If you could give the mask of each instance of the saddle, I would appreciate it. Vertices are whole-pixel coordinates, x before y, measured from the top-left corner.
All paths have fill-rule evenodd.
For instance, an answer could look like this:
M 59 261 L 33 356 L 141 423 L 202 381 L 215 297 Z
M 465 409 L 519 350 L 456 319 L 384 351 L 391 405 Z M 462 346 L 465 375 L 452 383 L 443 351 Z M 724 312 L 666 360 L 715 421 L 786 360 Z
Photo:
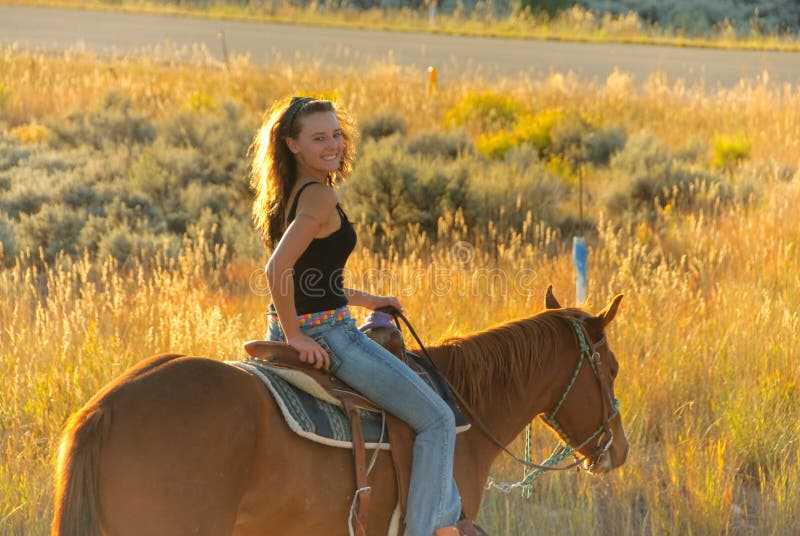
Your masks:
M 245 342 L 245 349 L 251 357 L 268 361 L 271 367 L 290 373 L 283 378 L 296 385 L 302 382 L 302 389 L 321 399 L 342 406 L 348 418 L 351 426 L 355 470 L 357 506 L 354 525 L 356 536 L 366 536 L 371 487 L 367 478 L 367 457 L 359 409 L 384 413 L 388 432 L 391 442 L 391 453 L 396 476 L 398 498 L 402 512 L 405 512 L 410 481 L 413 447 L 415 436 L 413 429 L 402 420 L 383 410 L 342 381 L 328 373 L 300 360 L 298 352 L 286 343 L 258 340 Z M 397 337 L 381 328 L 366 331 L 369 336 L 405 362 L 401 335 L 396 333 Z M 306 381 L 301 380 L 299 376 L 290 378 L 295 373 L 302 376 Z

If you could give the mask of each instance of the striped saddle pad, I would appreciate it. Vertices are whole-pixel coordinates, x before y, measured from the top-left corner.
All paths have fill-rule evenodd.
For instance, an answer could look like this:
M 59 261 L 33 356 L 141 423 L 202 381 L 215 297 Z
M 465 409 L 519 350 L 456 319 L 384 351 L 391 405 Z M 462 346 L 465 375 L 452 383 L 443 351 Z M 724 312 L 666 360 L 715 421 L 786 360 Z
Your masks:
M 308 388 L 302 381 L 298 381 L 298 371 L 270 367 L 267 361 L 255 359 L 247 359 L 239 361 L 228 361 L 227 363 L 254 374 L 263 382 L 276 401 L 290 429 L 301 436 L 319 443 L 342 448 L 352 448 L 352 440 L 350 422 L 342 408 L 323 396 L 319 398 L 305 391 L 315 392 L 313 388 Z M 453 409 L 456 420 L 456 432 L 466 431 L 470 426 L 464 417 L 447 385 L 432 366 L 417 355 L 409 353 L 413 368 L 416 363 L 417 372 Z M 390 449 L 389 440 L 382 414 L 361 409 L 360 413 L 366 449 Z M 310 385 L 318 385 L 312 380 Z

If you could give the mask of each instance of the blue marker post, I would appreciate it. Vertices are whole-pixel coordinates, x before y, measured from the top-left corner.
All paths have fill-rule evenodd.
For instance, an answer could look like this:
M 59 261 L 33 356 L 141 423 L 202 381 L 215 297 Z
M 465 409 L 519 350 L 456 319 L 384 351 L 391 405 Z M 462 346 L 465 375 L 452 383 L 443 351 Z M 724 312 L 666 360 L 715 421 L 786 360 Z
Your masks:
M 585 238 L 581 236 L 575 236 L 573 239 L 573 262 L 576 273 L 576 305 L 579 306 L 585 304 L 587 297 L 587 288 L 588 284 L 587 271 L 587 263 L 588 251 L 586 247 Z
M 581 306 L 586 303 L 588 282 L 587 271 L 587 264 L 588 252 L 583 234 L 583 207 L 582 203 L 583 197 L 583 169 L 581 165 L 578 170 L 579 174 L 579 230 L 580 236 L 573 237 L 573 263 L 576 273 L 576 306 Z

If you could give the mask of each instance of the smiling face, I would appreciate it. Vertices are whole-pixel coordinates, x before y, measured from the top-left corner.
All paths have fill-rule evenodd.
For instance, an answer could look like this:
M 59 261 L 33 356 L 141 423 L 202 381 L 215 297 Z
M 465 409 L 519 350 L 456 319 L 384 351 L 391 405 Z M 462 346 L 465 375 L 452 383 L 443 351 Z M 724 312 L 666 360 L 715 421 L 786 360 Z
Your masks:
M 344 135 L 335 112 L 322 111 L 308 114 L 299 118 L 300 130 L 296 138 L 288 137 L 286 141 L 289 148 L 294 154 L 297 161 L 299 176 L 308 175 L 322 179 L 339 170 L 344 151 Z

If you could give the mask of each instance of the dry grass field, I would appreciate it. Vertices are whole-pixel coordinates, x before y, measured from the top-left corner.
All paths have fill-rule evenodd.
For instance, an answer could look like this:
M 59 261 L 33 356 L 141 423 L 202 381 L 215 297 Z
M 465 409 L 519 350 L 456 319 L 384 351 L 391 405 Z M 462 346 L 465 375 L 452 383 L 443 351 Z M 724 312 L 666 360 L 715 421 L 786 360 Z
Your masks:
M 48 150 L 48 135 L 68 110 L 97 108 L 111 89 L 127 96 L 135 110 L 156 122 L 182 109 L 232 101 L 241 106 L 253 130 L 263 109 L 277 96 L 309 92 L 336 95 L 359 119 L 389 108 L 405 119 L 408 137 L 425 130 L 441 130 L 446 112 L 468 95 L 491 89 L 529 104 L 534 111 L 555 108 L 579 113 L 596 124 L 621 126 L 631 136 L 627 146 L 644 134 L 658 140 L 676 162 L 692 151 L 691 167 L 718 174 L 727 190 L 698 183 L 663 193 L 640 218 L 612 210 L 599 199 L 615 186 L 621 163 L 588 168 L 589 309 L 599 309 L 618 291 L 626 295 L 608 338 L 621 364 L 616 388 L 631 449 L 626 465 L 603 478 L 572 472 L 544 476 L 535 482 L 532 500 L 488 491 L 479 521 L 493 534 L 800 534 L 800 351 L 797 334 L 800 324 L 800 219 L 800 178 L 792 166 L 800 164 L 800 93 L 796 87 L 772 87 L 766 79 L 745 81 L 729 91 L 687 86 L 658 77 L 637 82 L 622 72 L 590 85 L 557 73 L 547 78 L 487 80 L 471 73 L 444 73 L 437 98 L 428 98 L 422 74 L 387 62 L 333 72 L 309 59 L 258 66 L 236 57 L 228 70 L 192 50 L 170 60 L 142 57 L 103 59 L 78 51 L 52 56 L 10 48 L 0 49 L 0 131 L 4 140 L 37 154 Z M 200 236 L 184 238 L 179 248 L 121 260 L 88 253 L 40 260 L 40 253 L 20 251 L 0 272 L 0 535 L 45 535 L 50 519 L 54 453 L 64 421 L 106 382 L 149 354 L 171 351 L 228 359 L 242 356 L 241 343 L 265 331 L 263 282 L 257 275 L 266 258 L 259 247 L 230 254 L 225 245 Z M 442 211 L 433 237 L 412 226 L 388 247 L 362 222 L 359 247 L 348 266 L 351 284 L 399 294 L 418 331 L 429 341 L 541 310 L 545 286 L 551 282 L 562 302 L 572 302 L 571 233 L 528 217 L 519 225 L 498 220 L 470 227 L 459 212 Z M 717 135 L 743 133 L 750 145 L 746 159 L 714 164 L 712 141 Z M 519 479 L 522 470 L 502 457 L 491 471 L 496 479 Z M 536 424 L 536 452 L 542 457 L 555 445 L 555 437 Z M 577 211 L 574 195 L 564 195 L 558 202 L 560 214 Z M 450 283 L 444 292 L 431 275 L 437 266 Z M 482 278 L 489 269 L 503 275 L 498 280 Z M 476 172 L 470 181 L 491 180 Z M 512 446 L 521 452 L 521 437 Z

